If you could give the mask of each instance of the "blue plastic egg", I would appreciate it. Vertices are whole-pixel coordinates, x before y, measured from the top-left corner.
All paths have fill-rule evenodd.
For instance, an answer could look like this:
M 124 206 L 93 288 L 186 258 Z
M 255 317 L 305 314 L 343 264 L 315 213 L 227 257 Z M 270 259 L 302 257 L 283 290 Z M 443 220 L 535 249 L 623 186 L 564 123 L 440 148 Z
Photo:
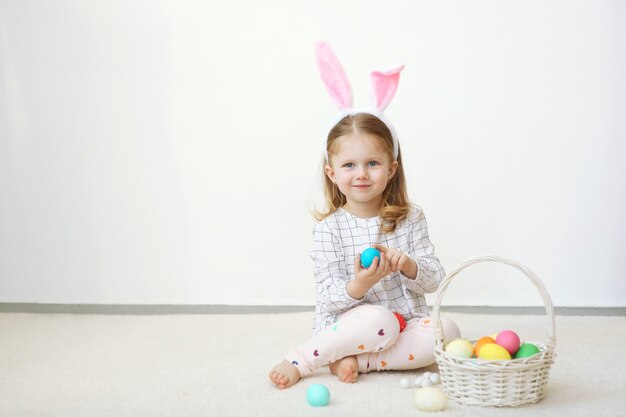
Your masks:
M 307 401 L 311 406 L 320 407 L 328 405 L 330 398 L 330 393 L 328 389 L 325 385 L 321 384 L 313 384 L 309 386 L 306 392 Z
M 366 248 L 361 255 L 361 263 L 364 268 L 369 268 L 375 258 L 378 257 L 380 262 L 380 251 L 374 248 Z

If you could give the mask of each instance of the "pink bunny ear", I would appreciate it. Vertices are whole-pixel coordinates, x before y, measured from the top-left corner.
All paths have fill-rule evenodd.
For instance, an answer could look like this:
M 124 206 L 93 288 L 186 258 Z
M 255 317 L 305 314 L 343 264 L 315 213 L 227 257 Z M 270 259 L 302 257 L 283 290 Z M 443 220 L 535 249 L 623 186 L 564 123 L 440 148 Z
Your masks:
M 353 100 L 352 93 L 352 89 L 344 71 L 329 44 L 325 42 L 316 42 L 315 46 L 318 68 L 322 79 L 331 97 L 341 110 L 351 109 Z
M 404 65 L 402 65 L 387 71 L 373 71 L 370 76 L 370 87 L 373 95 L 374 107 L 381 112 L 389 105 L 395 94 L 399 82 L 400 72 L 404 69 Z

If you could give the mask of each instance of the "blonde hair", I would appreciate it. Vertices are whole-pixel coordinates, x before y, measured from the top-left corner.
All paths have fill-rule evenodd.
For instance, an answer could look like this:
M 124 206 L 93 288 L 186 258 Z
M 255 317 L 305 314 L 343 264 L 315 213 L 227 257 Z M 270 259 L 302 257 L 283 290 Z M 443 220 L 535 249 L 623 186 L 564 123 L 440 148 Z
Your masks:
M 379 139 L 384 146 L 385 151 L 393 161 L 393 141 L 391 133 L 387 126 L 380 119 L 373 115 L 365 113 L 360 113 L 353 115 L 349 115 L 341 119 L 330 131 L 328 135 L 326 148 L 329 160 L 336 150 L 337 146 L 337 139 L 343 136 L 358 132 L 367 133 Z M 398 154 L 397 158 L 398 166 L 395 174 L 389 182 L 383 193 L 382 203 L 378 213 L 382 220 L 381 233 L 389 233 L 394 231 L 399 222 L 406 218 L 410 210 L 410 202 L 408 198 L 406 183 L 403 168 L 400 149 L 398 146 Z M 322 211 L 315 209 L 313 214 L 316 219 L 320 221 L 332 214 L 346 203 L 346 197 L 339 190 L 336 184 L 332 182 L 323 169 L 327 162 L 325 158 L 322 165 L 325 202 L 326 208 Z

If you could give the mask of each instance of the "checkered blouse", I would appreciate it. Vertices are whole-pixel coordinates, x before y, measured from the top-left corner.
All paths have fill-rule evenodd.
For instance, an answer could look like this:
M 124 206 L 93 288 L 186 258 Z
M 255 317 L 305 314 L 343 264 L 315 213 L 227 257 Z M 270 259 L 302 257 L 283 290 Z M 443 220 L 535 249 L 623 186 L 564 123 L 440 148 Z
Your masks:
M 423 294 L 436 291 L 445 274 L 444 270 L 434 252 L 434 248 L 429 239 L 426 220 L 421 208 L 412 206 L 408 217 L 399 224 L 394 232 L 380 235 L 381 218 L 377 217 L 368 219 L 359 218 L 341 208 L 315 225 L 313 246 L 309 254 L 314 262 L 314 273 L 316 281 L 317 298 L 313 334 L 334 323 L 341 314 L 361 303 L 381 305 L 401 314 L 407 319 L 428 315 L 428 309 Z M 392 273 L 375 284 L 361 300 L 353 299 L 347 292 L 346 284 L 354 278 L 354 263 L 356 255 L 376 243 L 399 249 L 417 262 L 418 272 L 416 279 L 412 280 L 404 276 L 399 272 Z

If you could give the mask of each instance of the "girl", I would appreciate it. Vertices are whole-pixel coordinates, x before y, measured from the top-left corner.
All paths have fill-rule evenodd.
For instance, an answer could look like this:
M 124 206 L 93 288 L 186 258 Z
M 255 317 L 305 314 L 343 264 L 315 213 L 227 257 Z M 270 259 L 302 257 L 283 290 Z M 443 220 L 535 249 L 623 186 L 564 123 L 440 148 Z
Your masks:
M 305 376 L 311 375 L 321 366 L 328 364 L 331 372 L 344 382 L 356 382 L 358 374 L 373 371 L 415 369 L 434 363 L 434 337 L 423 294 L 435 291 L 445 275 L 428 236 L 425 218 L 421 208 L 409 204 L 398 141 L 393 127 L 381 113 L 394 96 L 402 66 L 386 72 L 374 72 L 371 77 L 374 102 L 371 109 L 361 110 L 352 109 L 351 89 L 341 67 L 327 44 L 319 42 L 316 47 L 320 73 L 330 94 L 342 111 L 338 121 L 329 132 L 323 169 L 327 210 L 317 214 L 312 252 L 317 292 L 317 300 L 312 338 L 297 347 L 269 372 L 270 379 L 280 389 L 288 388 Z M 370 246 L 382 252 L 367 269 L 361 266 L 360 253 Z M 460 337 L 458 327 L 448 319 L 441 319 L 446 340 Z

